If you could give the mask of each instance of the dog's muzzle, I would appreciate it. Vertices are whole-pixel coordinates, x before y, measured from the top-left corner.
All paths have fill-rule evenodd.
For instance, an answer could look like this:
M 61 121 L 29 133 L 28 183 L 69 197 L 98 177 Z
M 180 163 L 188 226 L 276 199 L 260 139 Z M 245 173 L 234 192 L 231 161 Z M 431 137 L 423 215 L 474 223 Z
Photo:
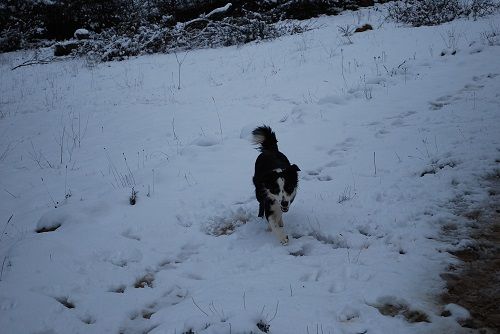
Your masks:
M 281 211 L 284 212 L 288 212 L 289 208 L 289 202 L 285 201 L 282 201 L 280 207 L 281 205 Z

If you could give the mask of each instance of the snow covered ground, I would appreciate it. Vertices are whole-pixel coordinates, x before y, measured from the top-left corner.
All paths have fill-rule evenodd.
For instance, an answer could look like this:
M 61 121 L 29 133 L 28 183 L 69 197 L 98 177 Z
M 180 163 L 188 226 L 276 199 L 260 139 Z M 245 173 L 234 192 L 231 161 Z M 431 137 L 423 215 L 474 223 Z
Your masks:
M 456 261 L 446 250 L 468 244 L 465 238 L 452 245 L 443 241 L 441 229 L 463 229 L 468 223 L 456 210 L 487 198 L 481 179 L 498 168 L 500 156 L 500 16 L 455 21 L 441 26 L 410 28 L 384 21 L 384 10 L 365 9 L 359 12 L 315 19 L 315 30 L 269 42 L 171 55 L 156 55 L 92 66 L 81 59 L 9 70 L 31 55 L 24 53 L 0 54 L 0 326 L 2 333 L 381 333 L 461 333 L 460 323 L 468 312 L 456 305 L 439 306 L 438 297 L 445 285 L 439 274 Z M 284 248 L 258 216 L 251 178 L 257 153 L 248 140 L 252 128 L 267 123 L 277 132 L 280 149 L 301 168 L 299 195 L 284 219 L 291 242 Z M 346 38 L 339 34 L 337 26 L 371 24 L 376 29 Z M 132 188 L 138 192 L 135 206 L 128 204 Z M 444 308 L 452 312 L 449 317 L 440 316 Z

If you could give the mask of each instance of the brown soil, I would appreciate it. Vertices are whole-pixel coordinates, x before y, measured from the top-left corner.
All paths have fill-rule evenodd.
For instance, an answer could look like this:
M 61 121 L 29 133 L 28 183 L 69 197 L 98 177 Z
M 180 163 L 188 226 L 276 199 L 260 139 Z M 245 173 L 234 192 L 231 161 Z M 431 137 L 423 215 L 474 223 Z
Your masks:
M 500 197 L 500 174 L 496 173 L 488 178 L 490 201 L 482 210 L 475 210 L 461 214 L 472 222 L 469 238 L 475 241 L 472 245 L 457 251 L 450 252 L 463 262 L 460 266 L 450 268 L 450 272 L 441 275 L 447 283 L 447 292 L 442 295 L 442 300 L 445 304 L 452 303 L 457 304 L 467 309 L 471 313 L 471 318 L 463 321 L 462 326 L 469 328 L 478 329 L 479 333 L 500 333 Z M 450 232 L 445 229 L 444 233 Z

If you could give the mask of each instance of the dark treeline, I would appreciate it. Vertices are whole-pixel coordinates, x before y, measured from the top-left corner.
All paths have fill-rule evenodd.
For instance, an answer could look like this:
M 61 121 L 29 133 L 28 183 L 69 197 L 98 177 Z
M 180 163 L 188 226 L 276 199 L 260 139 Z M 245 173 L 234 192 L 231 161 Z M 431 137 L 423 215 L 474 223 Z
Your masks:
M 137 34 L 141 27 L 157 26 L 162 28 L 175 26 L 179 22 L 185 22 L 199 17 L 225 5 L 229 2 L 233 5 L 222 15 L 225 17 L 242 17 L 251 14 L 253 18 L 266 23 L 273 23 L 286 19 L 305 19 L 324 14 L 332 15 L 346 9 L 356 9 L 361 6 L 373 5 L 374 0 L 279 0 L 275 1 L 261 0 L 248 1 L 234 0 L 186 0 L 182 1 L 168 0 L 0 0 L 0 52 L 8 51 L 40 45 L 47 41 L 71 39 L 76 29 L 85 28 L 97 34 L 112 28 L 115 34 L 126 36 Z M 217 19 L 217 15 L 210 18 Z

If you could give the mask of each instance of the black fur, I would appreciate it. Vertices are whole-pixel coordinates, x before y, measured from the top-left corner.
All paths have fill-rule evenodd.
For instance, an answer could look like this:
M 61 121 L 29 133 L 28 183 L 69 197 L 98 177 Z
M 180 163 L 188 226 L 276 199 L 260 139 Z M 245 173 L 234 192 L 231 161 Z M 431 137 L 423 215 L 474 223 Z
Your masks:
M 266 218 L 273 214 L 271 207 L 275 203 L 275 199 L 269 198 L 267 194 L 266 190 L 273 194 L 278 195 L 279 189 L 277 179 L 281 177 L 284 179 L 284 188 L 287 193 L 291 194 L 298 187 L 298 171 L 300 171 L 296 164 L 291 164 L 286 156 L 278 150 L 276 135 L 269 126 L 264 125 L 253 130 L 254 143 L 259 144 L 259 149 L 261 153 L 257 158 L 255 164 L 255 173 L 253 179 L 255 189 L 256 197 L 259 203 L 259 217 L 263 217 L 265 213 Z M 281 172 L 274 171 L 281 168 Z M 285 203 L 287 207 L 291 203 Z

